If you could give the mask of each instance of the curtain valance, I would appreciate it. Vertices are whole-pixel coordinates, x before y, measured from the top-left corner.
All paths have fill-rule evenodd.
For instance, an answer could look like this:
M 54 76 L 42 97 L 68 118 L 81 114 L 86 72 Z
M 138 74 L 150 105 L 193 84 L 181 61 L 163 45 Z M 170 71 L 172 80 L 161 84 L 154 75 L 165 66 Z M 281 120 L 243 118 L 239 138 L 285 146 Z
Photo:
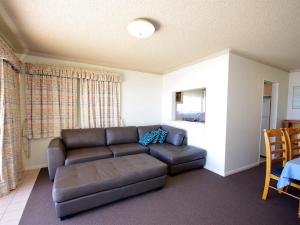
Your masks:
M 21 63 L 20 61 L 14 53 L 12 49 L 8 46 L 4 40 L 0 37 L 0 58 L 4 59 L 3 60 L 8 62 L 13 68 L 19 72 L 21 67 Z
M 117 82 L 121 82 L 121 76 L 119 73 L 108 71 L 103 70 L 99 71 L 93 70 L 89 70 L 76 67 L 59 66 L 55 65 L 39 64 L 34 64 L 26 63 L 25 66 L 25 70 L 26 74 L 33 75 L 46 75 L 63 77 L 68 78 L 75 78 L 93 80 L 100 81 Z

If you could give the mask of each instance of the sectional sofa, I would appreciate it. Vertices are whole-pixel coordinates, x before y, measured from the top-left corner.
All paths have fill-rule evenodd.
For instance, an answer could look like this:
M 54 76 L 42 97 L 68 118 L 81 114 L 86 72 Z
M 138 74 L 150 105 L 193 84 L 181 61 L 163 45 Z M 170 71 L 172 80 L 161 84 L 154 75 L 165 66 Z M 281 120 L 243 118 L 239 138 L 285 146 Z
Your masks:
M 76 129 L 70 129 L 62 130 L 61 138 L 56 138 L 51 141 L 48 147 L 48 166 L 49 176 L 52 181 L 54 180 L 56 169 L 61 166 L 66 166 L 96 160 L 135 154 L 142 153 L 147 153 L 156 158 L 162 161 L 168 165 L 168 174 L 173 175 L 187 170 L 204 167 L 206 159 L 206 151 L 203 149 L 187 145 L 187 139 L 185 130 L 165 125 L 155 125 L 151 126 L 141 126 L 137 127 L 133 126 L 124 127 L 106 128 Z M 147 132 L 160 128 L 168 132 L 166 142 L 162 144 L 152 144 L 145 146 L 138 144 L 138 140 L 147 133 Z
M 63 218 L 67 216 L 125 198 L 163 187 L 166 182 L 167 173 L 172 175 L 195 168 L 200 168 L 204 166 L 206 157 L 206 151 L 197 147 L 188 146 L 185 131 L 174 127 L 155 125 L 156 126 L 127 127 L 84 129 L 79 129 L 63 130 L 60 138 L 55 138 L 50 142 L 48 150 L 48 167 L 50 179 L 54 180 L 52 192 L 52 197 L 54 202 L 56 213 L 59 218 Z M 151 144 L 147 146 L 140 145 L 138 142 L 145 134 L 159 128 L 168 132 L 165 143 L 161 144 Z

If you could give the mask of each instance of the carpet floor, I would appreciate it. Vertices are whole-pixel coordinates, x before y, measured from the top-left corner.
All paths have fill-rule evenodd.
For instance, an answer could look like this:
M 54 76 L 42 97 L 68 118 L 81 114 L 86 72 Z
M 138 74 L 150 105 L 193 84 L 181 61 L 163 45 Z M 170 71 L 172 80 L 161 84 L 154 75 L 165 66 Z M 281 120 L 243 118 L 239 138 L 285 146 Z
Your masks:
M 90 210 L 81 213 L 61 221 L 55 216 L 54 205 L 52 201 L 51 194 L 52 183 L 48 180 L 48 174 L 46 169 L 41 170 L 23 213 L 20 223 L 22 225 L 109 225 L 270 225 L 291 225 L 300 224 L 300 219 L 297 218 L 298 201 L 294 199 L 271 190 L 267 201 L 261 200 L 265 171 L 265 164 L 259 166 L 243 172 L 224 178 L 209 171 L 204 169 L 189 172 L 172 177 L 168 177 L 166 186 L 162 189 L 144 194 Z

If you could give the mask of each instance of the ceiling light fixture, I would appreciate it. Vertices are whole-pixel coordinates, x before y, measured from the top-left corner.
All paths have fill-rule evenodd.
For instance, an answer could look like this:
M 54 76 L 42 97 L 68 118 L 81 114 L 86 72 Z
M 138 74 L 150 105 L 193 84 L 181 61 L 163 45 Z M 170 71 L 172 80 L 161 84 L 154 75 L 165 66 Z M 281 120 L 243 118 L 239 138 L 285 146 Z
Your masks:
M 129 33 L 133 36 L 139 38 L 146 38 L 150 36 L 155 32 L 155 28 L 153 24 L 149 21 L 145 19 L 135 19 L 129 24 L 127 28 Z

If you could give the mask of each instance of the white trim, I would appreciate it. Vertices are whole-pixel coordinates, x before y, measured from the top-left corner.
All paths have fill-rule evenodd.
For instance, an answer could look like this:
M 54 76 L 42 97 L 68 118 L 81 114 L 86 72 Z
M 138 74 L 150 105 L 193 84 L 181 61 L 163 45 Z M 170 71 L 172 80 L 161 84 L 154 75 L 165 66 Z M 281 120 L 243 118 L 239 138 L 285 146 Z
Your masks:
M 5 108 L 5 101 L 4 78 L 4 68 L 3 60 L 1 60 L 0 63 L 0 158 L 0 164 L 1 168 L 0 177 L 0 182 L 3 183 L 4 181 L 2 168 L 4 164 L 3 160 L 4 158 L 2 155 L 4 154 L 3 150 L 4 142 L 4 126 Z
M 270 126 L 271 129 L 276 129 L 277 127 L 278 109 L 279 90 L 279 83 L 277 82 L 272 82 L 272 92 L 271 103 Z
M 269 67 L 272 67 L 279 70 L 290 73 L 290 69 L 286 68 L 282 68 L 281 66 L 276 66 L 275 64 L 269 63 L 263 60 L 256 59 L 255 57 L 251 57 L 250 55 L 244 54 L 236 50 L 232 49 L 231 48 L 230 53 L 233 54 L 237 55 L 239 56 L 253 61 L 257 63 L 262 64 Z
M 290 70 L 289 73 L 293 73 L 300 72 L 300 69 L 292 69 L 294 70 Z
M 24 166 L 24 170 L 23 168 L 24 171 L 28 170 L 39 169 L 43 168 L 48 167 L 48 164 L 46 163 L 42 163 L 44 164 L 32 165 L 28 166 Z
M 195 59 L 189 62 L 176 66 L 171 67 L 166 69 L 162 74 L 163 75 L 179 70 L 184 68 L 190 66 L 200 63 L 207 60 L 212 59 L 225 54 L 229 54 L 231 51 L 231 49 L 229 48 L 227 48 L 221 51 L 216 52 L 200 58 Z
M 243 166 L 239 168 L 228 171 L 225 171 L 224 176 L 225 177 L 239 172 L 250 169 L 251 168 L 258 166 L 260 163 L 261 162 L 257 162 L 252 164 L 251 164 L 244 166 Z
M 214 168 L 210 168 L 206 166 L 204 166 L 204 168 L 212 172 L 224 177 L 225 175 L 224 176 L 224 171 L 218 170 L 217 170 Z

